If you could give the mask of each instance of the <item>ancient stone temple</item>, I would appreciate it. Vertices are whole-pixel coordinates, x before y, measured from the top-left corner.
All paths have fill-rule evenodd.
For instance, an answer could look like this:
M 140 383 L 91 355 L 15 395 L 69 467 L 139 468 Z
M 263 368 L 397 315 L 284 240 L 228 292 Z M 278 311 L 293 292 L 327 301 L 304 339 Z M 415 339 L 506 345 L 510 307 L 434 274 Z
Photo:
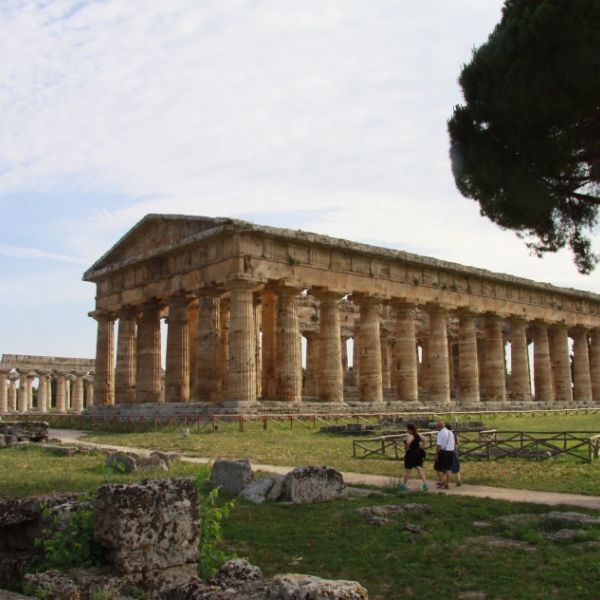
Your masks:
M 406 253 L 303 232 L 261 226 L 233 219 L 167 215 L 147 215 L 83 275 L 97 286 L 95 318 L 98 324 L 94 391 L 95 407 L 111 405 L 133 409 L 162 406 L 162 410 L 220 411 L 339 411 L 347 407 L 355 411 L 412 410 L 418 407 L 456 408 L 567 407 L 600 403 L 600 296 Z M 161 339 L 161 320 L 167 322 L 167 339 Z M 163 375 L 161 359 L 163 344 L 167 348 Z
M 12 412 L 39 412 L 44 413 L 52 411 L 62 413 L 70 411 L 82 412 L 85 407 L 93 406 L 94 359 L 4 354 L 0 362 L 0 414 Z M 37 386 L 34 394 L 34 385 L 37 379 Z

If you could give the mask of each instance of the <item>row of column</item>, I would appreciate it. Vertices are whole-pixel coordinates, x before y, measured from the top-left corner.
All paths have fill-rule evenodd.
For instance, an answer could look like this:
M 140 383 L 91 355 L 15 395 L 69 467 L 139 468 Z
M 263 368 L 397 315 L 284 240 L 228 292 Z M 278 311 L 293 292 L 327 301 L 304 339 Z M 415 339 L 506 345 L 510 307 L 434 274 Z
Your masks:
M 55 412 L 64 412 L 70 409 L 76 412 L 81 412 L 85 406 L 93 406 L 93 377 L 86 375 L 46 371 L 21 373 L 17 371 L 3 370 L 0 373 L 0 414 L 10 412 L 26 412 L 34 409 L 38 412 L 45 413 L 52 410 L 52 380 L 54 376 L 56 383 L 56 390 L 54 408 Z M 38 378 L 38 385 L 36 397 L 37 405 L 33 407 L 33 381 Z
M 302 398 L 301 340 L 298 313 L 299 288 L 282 285 L 265 288 L 254 281 L 241 277 L 229 280 L 223 288 L 202 289 L 193 294 L 183 292 L 168 299 L 166 303 L 150 302 L 140 306 L 123 308 L 118 314 L 95 313 L 98 324 L 95 389 L 98 404 L 124 403 L 205 401 L 252 405 L 258 397 L 298 404 Z M 513 402 L 531 401 L 528 331 L 533 334 L 535 401 L 600 401 L 600 330 L 569 329 L 565 326 L 509 318 L 511 351 L 510 386 L 507 390 L 503 320 L 495 314 L 480 315 L 467 310 L 458 310 L 459 326 L 456 376 L 448 341 L 448 311 L 441 305 L 431 304 L 424 307 L 429 316 L 429 334 L 419 382 L 415 304 L 392 300 L 396 315 L 393 365 L 389 365 L 380 323 L 380 308 L 384 299 L 374 295 L 354 294 L 351 299 L 360 306 L 359 334 L 354 341 L 356 359 L 354 366 L 360 400 L 372 404 L 382 403 L 385 380 L 393 376 L 397 402 L 408 403 L 419 401 L 419 383 L 425 384 L 431 405 L 450 403 L 451 387 L 455 385 L 459 402 L 468 406 L 484 400 L 503 403 L 509 394 Z M 339 302 L 345 294 L 321 288 L 309 290 L 319 301 L 318 332 L 307 334 L 307 367 L 305 393 L 323 402 L 342 403 L 344 395 L 344 374 Z M 168 304 L 168 329 L 164 393 L 162 397 L 160 321 L 162 310 Z M 476 319 L 485 320 L 485 346 L 478 345 Z M 571 372 L 568 338 L 570 332 L 574 340 L 573 378 Z M 119 318 L 115 365 L 114 358 L 114 321 Z

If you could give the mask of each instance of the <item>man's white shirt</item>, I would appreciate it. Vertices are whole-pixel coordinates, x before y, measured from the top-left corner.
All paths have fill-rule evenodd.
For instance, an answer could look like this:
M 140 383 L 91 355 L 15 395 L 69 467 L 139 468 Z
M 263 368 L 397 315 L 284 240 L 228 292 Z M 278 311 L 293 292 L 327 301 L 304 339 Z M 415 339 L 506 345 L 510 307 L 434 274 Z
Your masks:
M 445 427 L 438 432 L 437 436 L 436 445 L 440 447 L 441 450 L 450 451 L 455 451 L 455 441 L 453 433 Z

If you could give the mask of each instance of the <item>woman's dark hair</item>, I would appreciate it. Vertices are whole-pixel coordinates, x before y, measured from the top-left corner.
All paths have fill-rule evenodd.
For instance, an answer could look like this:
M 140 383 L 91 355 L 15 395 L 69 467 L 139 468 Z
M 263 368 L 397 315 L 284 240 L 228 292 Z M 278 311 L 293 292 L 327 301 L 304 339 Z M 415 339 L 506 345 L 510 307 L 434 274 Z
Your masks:
M 418 431 L 416 425 L 412 423 L 408 423 L 410 424 L 407 424 L 407 432 L 408 430 L 411 434 L 415 434 L 419 432 Z

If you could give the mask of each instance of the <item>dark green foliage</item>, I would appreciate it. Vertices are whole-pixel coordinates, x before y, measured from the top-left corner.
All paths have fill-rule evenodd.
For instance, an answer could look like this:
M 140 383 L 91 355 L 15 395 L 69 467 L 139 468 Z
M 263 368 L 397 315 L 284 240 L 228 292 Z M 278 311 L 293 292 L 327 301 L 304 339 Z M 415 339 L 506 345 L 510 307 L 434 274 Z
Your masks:
M 93 543 L 93 533 L 94 513 L 93 509 L 56 516 L 51 522 L 51 525 L 43 531 L 42 537 L 36 540 L 36 547 L 40 552 L 40 560 L 36 569 L 41 572 L 51 569 L 66 570 L 76 567 L 88 567 L 99 564 L 99 548 Z
M 208 578 L 213 576 L 221 565 L 232 557 L 227 554 L 222 547 L 223 537 L 221 522 L 228 517 L 236 502 L 232 500 L 219 504 L 218 500 L 220 487 L 204 493 L 205 480 L 198 477 L 196 483 L 200 499 L 201 527 L 200 540 L 198 550 L 199 556 L 198 567 L 199 578 Z
M 596 0 L 506 0 L 501 20 L 484 45 L 474 51 L 472 61 L 464 66 L 459 80 L 464 94 L 465 105 L 456 106 L 448 125 L 450 135 L 452 167 L 457 187 L 462 194 L 479 202 L 483 214 L 502 227 L 516 231 L 538 255 L 570 246 L 579 272 L 587 273 L 592 271 L 598 259 L 592 250 L 588 236 L 597 219 L 600 202 L 600 2 Z

